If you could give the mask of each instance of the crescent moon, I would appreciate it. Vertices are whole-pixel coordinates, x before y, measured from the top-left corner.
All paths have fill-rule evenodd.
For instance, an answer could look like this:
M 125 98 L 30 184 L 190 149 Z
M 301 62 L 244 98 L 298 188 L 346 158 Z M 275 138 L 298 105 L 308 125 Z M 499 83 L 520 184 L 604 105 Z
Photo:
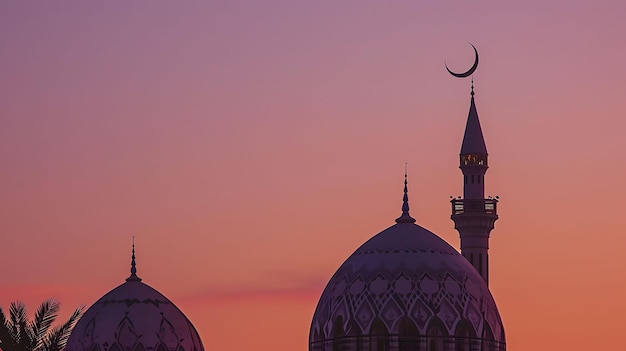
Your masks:
M 444 63 L 447 70 L 450 74 L 456 77 L 460 78 L 464 78 L 469 76 L 473 74 L 477 67 L 478 66 L 479 58 L 477 50 L 471 43 L 469 43 L 472 47 L 475 53 L 475 59 L 474 63 L 471 68 L 467 71 L 463 73 L 456 73 L 452 71 L 448 68 L 447 63 Z

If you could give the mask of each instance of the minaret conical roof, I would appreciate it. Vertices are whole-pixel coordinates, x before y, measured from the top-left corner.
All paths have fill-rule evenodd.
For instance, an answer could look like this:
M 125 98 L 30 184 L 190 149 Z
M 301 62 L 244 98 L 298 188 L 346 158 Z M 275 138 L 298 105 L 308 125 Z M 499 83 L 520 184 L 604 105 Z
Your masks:
M 474 93 L 472 88 L 470 107 L 460 154 L 462 155 L 467 154 L 482 154 L 487 155 L 487 151 L 476 108 L 474 98 Z

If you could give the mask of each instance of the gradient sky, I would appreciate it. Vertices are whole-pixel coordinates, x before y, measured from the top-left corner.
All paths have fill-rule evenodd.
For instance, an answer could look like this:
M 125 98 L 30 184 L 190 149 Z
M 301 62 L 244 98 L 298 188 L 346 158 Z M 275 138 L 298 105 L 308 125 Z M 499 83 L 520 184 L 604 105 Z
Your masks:
M 32 307 L 51 295 L 62 301 L 64 316 L 80 304 L 89 305 L 129 276 L 131 235 L 136 237 L 139 277 L 174 301 L 195 324 L 208 350 L 306 350 L 309 324 L 320 293 L 335 270 L 361 243 L 390 225 L 400 213 L 404 164 L 408 161 L 411 212 L 418 222 L 458 248 L 458 235 L 450 218 L 449 196 L 463 193 L 458 156 L 469 105 L 469 81 L 452 78 L 444 69 L 444 60 L 457 72 L 471 66 L 473 52 L 466 42 L 473 42 L 481 56 L 475 78 L 477 106 L 490 155 L 486 193 L 500 196 L 499 219 L 491 239 L 491 287 L 506 328 L 509 350 L 606 350 L 622 344 L 626 315 L 624 208 L 626 101 L 625 3 L 621 1 L 273 1 L 4 1 L 0 8 L 0 307 L 20 298 Z

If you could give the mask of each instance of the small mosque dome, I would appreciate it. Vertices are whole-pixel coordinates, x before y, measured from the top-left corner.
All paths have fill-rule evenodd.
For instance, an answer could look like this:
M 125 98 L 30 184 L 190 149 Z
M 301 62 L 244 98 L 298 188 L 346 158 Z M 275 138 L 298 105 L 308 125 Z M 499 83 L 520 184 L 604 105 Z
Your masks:
M 405 180 L 405 194 L 402 216 L 396 220 L 396 224 L 375 235 L 356 250 L 340 267 L 332 277 L 322 293 L 313 317 L 309 337 L 309 351 L 350 350 L 373 350 L 377 351 L 398 350 L 488 350 L 505 351 L 505 338 L 503 325 L 495 302 L 484 280 L 466 258 L 438 236 L 424 228 L 415 224 L 408 211 L 408 200 Z
M 124 283 L 104 295 L 88 309 L 74 327 L 64 351 L 204 351 L 201 340 L 195 328 L 186 316 L 169 300 L 155 289 L 143 283 L 136 273 L 133 248 L 133 257 L 131 275 Z

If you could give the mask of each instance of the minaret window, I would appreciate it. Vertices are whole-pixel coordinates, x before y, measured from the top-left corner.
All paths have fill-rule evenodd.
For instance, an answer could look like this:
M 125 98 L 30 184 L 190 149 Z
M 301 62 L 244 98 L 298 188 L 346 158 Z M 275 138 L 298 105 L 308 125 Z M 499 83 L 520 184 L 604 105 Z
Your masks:
M 461 155 L 461 165 L 486 165 L 487 163 L 487 155 L 482 155 L 468 154 L 466 155 Z

